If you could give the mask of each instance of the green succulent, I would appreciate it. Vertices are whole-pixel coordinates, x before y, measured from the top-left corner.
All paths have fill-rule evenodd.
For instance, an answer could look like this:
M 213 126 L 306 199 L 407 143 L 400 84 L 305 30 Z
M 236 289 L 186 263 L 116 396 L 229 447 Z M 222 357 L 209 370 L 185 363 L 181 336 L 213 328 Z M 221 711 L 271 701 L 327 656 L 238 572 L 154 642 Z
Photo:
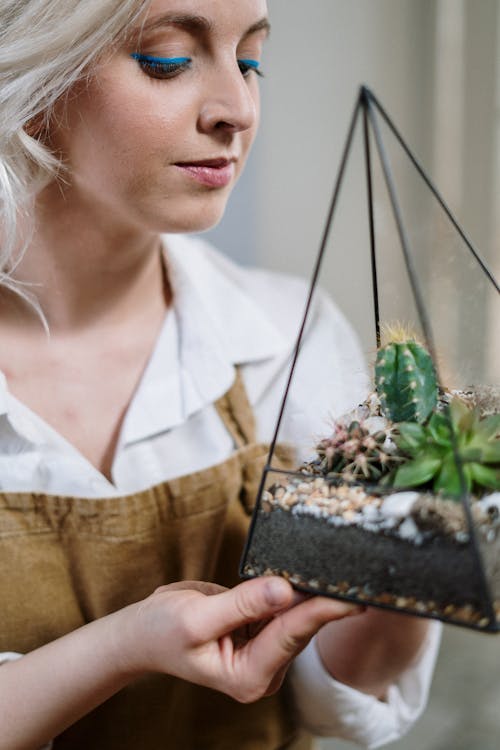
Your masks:
M 453 432 L 456 440 L 456 451 L 461 464 L 467 492 L 482 492 L 486 490 L 500 490 L 500 413 L 481 418 L 477 409 L 472 409 L 459 398 L 454 397 L 445 411 L 434 411 L 425 426 L 414 422 L 403 422 L 397 425 L 399 434 L 393 437 L 400 452 L 409 459 L 392 474 L 390 483 L 397 488 L 408 488 L 429 484 L 434 492 L 440 493 L 459 499 L 463 491 L 453 443 Z

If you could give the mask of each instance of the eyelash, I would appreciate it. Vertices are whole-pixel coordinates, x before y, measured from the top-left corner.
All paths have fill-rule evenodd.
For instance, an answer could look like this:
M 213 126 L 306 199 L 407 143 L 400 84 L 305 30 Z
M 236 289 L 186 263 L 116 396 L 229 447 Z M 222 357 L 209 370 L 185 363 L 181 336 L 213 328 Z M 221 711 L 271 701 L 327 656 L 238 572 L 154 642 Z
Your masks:
M 237 60 L 240 71 L 245 78 L 250 72 L 256 73 L 259 77 L 263 77 L 264 74 L 262 72 L 259 68 L 260 62 L 256 60 L 252 59 L 239 59 Z
M 168 58 L 162 58 L 136 53 L 132 53 L 131 57 L 135 59 L 143 70 L 152 77 L 162 79 L 167 79 L 173 77 L 182 71 L 189 68 L 191 64 L 191 59 L 186 57 Z
M 131 57 L 135 59 L 145 73 L 154 78 L 163 79 L 171 78 L 190 67 L 191 63 L 191 58 L 186 57 L 168 58 L 161 58 L 132 52 Z M 241 74 L 246 78 L 252 71 L 262 78 L 263 74 L 259 69 L 259 61 L 251 59 L 238 59 L 237 61 Z

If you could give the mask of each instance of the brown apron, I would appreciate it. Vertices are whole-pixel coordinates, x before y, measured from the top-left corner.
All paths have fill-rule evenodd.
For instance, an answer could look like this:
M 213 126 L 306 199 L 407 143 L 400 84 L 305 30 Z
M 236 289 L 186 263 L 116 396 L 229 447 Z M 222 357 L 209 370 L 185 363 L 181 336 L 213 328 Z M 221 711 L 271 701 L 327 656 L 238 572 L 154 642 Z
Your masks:
M 173 581 L 199 579 L 231 586 L 238 582 L 238 564 L 268 447 L 255 442 L 254 418 L 239 375 L 228 393 L 216 403 L 217 411 L 236 442 L 236 451 L 225 461 L 213 467 L 174 479 L 132 495 L 101 499 L 87 499 L 24 493 L 0 493 L 0 650 L 25 653 L 95 619 L 148 596 L 156 587 Z M 166 675 L 156 674 L 138 679 L 65 731 L 54 742 L 55 750 L 267 750 L 310 747 L 309 739 L 296 730 L 293 709 L 283 688 L 279 694 L 245 706 L 222 694 Z M 283 450 L 282 462 L 291 464 Z

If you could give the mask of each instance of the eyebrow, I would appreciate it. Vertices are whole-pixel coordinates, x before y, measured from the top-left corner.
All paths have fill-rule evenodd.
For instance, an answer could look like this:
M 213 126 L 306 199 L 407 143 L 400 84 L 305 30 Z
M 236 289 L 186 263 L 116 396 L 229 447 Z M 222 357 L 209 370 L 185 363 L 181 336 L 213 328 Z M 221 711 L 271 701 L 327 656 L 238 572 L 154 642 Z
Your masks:
M 267 18 L 264 17 L 255 23 L 247 30 L 243 36 L 245 38 L 251 35 L 260 31 L 265 31 L 266 37 L 269 36 L 271 28 L 270 24 Z
M 145 23 L 139 30 L 140 34 L 147 33 L 164 26 L 175 26 L 191 32 L 200 33 L 207 33 L 213 30 L 213 25 L 211 21 L 204 16 L 188 14 L 165 13 L 156 17 Z M 267 18 L 264 17 L 249 27 L 244 33 L 242 38 L 246 38 L 260 31 L 265 31 L 267 37 L 270 32 L 270 24 Z

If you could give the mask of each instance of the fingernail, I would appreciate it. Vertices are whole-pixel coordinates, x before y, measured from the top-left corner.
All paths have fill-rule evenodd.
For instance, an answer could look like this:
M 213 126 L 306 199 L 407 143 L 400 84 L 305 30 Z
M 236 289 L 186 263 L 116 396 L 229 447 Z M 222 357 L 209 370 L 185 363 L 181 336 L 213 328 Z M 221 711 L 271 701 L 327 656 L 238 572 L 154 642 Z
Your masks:
M 352 616 L 361 614 L 365 612 L 366 610 L 366 606 L 362 605 L 352 605 L 350 611 L 348 611 L 347 616 Z
M 282 579 L 275 578 L 269 580 L 266 582 L 265 593 L 266 600 L 268 604 L 274 607 L 283 606 L 288 604 L 290 596 L 290 586 Z

